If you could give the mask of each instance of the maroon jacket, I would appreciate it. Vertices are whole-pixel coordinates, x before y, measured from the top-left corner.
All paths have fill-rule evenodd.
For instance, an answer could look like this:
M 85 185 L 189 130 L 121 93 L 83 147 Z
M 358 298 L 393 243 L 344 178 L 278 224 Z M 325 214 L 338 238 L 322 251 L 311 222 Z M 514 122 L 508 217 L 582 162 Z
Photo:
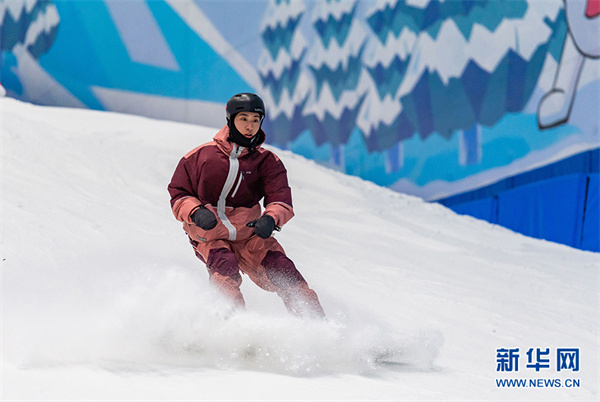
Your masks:
M 247 223 L 261 216 L 260 200 L 264 199 L 265 213 L 273 217 L 276 224 L 281 227 L 293 217 L 292 197 L 287 178 L 287 172 L 281 160 L 272 152 L 261 147 L 266 135 L 261 129 L 258 134 L 260 138 L 259 145 L 254 152 L 229 141 L 229 129 L 226 125 L 215 135 L 214 140 L 196 148 L 183 157 L 177 167 L 168 188 L 171 198 L 171 207 L 176 218 L 183 223 L 183 228 L 192 239 L 198 241 L 208 241 L 217 239 L 238 240 L 249 238 L 253 233 L 253 229 L 246 226 Z M 193 224 L 190 215 L 201 204 L 215 213 L 218 223 L 214 229 L 205 231 Z

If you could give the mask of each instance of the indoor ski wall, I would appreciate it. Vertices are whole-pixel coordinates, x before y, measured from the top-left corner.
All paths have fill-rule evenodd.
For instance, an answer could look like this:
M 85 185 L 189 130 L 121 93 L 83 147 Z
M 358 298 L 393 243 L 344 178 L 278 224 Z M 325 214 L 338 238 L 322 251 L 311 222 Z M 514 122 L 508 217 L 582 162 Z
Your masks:
M 596 150 L 579 154 L 553 164 L 511 177 L 480 189 L 444 199 L 439 202 L 457 212 L 495 223 L 529 236 L 545 239 L 590 251 L 600 251 L 600 235 L 598 222 L 600 222 L 600 151 Z
M 600 109 L 600 2 L 593 0 L 235 0 L 220 1 L 204 0 L 98 0 L 76 1 L 32 0 L 0 0 L 0 81 L 9 96 L 33 103 L 123 112 L 217 127 L 225 123 L 223 108 L 228 98 L 236 92 L 253 91 L 264 97 L 268 111 L 263 127 L 270 144 L 289 150 L 337 170 L 431 201 L 439 201 L 457 211 L 497 223 L 522 233 L 589 250 L 600 251 L 597 167 L 578 162 L 600 149 L 599 119 Z

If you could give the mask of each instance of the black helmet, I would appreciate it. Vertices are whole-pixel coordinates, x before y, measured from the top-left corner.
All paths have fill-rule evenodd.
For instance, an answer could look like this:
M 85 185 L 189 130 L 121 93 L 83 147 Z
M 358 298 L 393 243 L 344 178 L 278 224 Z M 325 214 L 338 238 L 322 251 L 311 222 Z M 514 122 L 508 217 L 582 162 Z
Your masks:
M 259 113 L 262 119 L 265 115 L 265 109 L 263 100 L 257 95 L 252 93 L 240 93 L 235 95 L 230 98 L 226 105 L 226 117 L 228 121 L 231 116 L 244 111 L 248 112 L 252 112 Z

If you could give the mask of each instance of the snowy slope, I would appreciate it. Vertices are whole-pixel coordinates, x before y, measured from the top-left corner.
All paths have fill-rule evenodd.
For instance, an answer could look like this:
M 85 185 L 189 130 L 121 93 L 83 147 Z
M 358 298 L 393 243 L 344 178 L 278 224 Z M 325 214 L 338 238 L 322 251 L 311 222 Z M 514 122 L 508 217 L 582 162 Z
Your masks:
M 333 172 L 288 152 L 277 151 L 288 168 L 297 215 L 277 236 L 320 298 L 330 319 L 325 323 L 289 318 L 277 296 L 259 290 L 246 277 L 243 286 L 248 311 L 223 320 L 224 302 L 208 287 L 206 270 L 195 258 L 177 221 L 172 217 L 166 187 L 179 158 L 189 150 L 212 137 L 214 129 L 110 113 L 34 106 L 5 98 L 0 99 L 2 151 L 2 400 L 283 400 L 287 399 L 488 400 L 598 400 L 598 255 L 532 239 L 354 178 Z M 580 371 L 534 370 L 525 368 L 528 348 L 580 348 Z M 496 387 L 496 378 L 579 379 L 580 387 L 514 389 Z M 521 348 L 520 371 L 510 373 L 496 372 L 498 348 Z M 373 350 L 401 348 L 403 365 L 377 365 L 372 360 Z

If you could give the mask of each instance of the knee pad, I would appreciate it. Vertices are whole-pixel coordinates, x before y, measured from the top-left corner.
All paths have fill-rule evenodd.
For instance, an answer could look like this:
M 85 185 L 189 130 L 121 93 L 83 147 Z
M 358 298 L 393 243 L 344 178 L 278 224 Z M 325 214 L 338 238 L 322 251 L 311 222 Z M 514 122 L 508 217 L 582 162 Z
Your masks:
M 261 264 L 265 269 L 266 274 L 269 280 L 277 287 L 281 289 L 286 289 L 295 287 L 306 282 L 291 260 L 286 255 L 279 251 L 268 251 Z
M 217 273 L 223 276 L 230 277 L 239 276 L 239 265 L 234 253 L 230 250 L 226 248 L 219 248 L 210 250 L 206 264 L 210 274 Z

